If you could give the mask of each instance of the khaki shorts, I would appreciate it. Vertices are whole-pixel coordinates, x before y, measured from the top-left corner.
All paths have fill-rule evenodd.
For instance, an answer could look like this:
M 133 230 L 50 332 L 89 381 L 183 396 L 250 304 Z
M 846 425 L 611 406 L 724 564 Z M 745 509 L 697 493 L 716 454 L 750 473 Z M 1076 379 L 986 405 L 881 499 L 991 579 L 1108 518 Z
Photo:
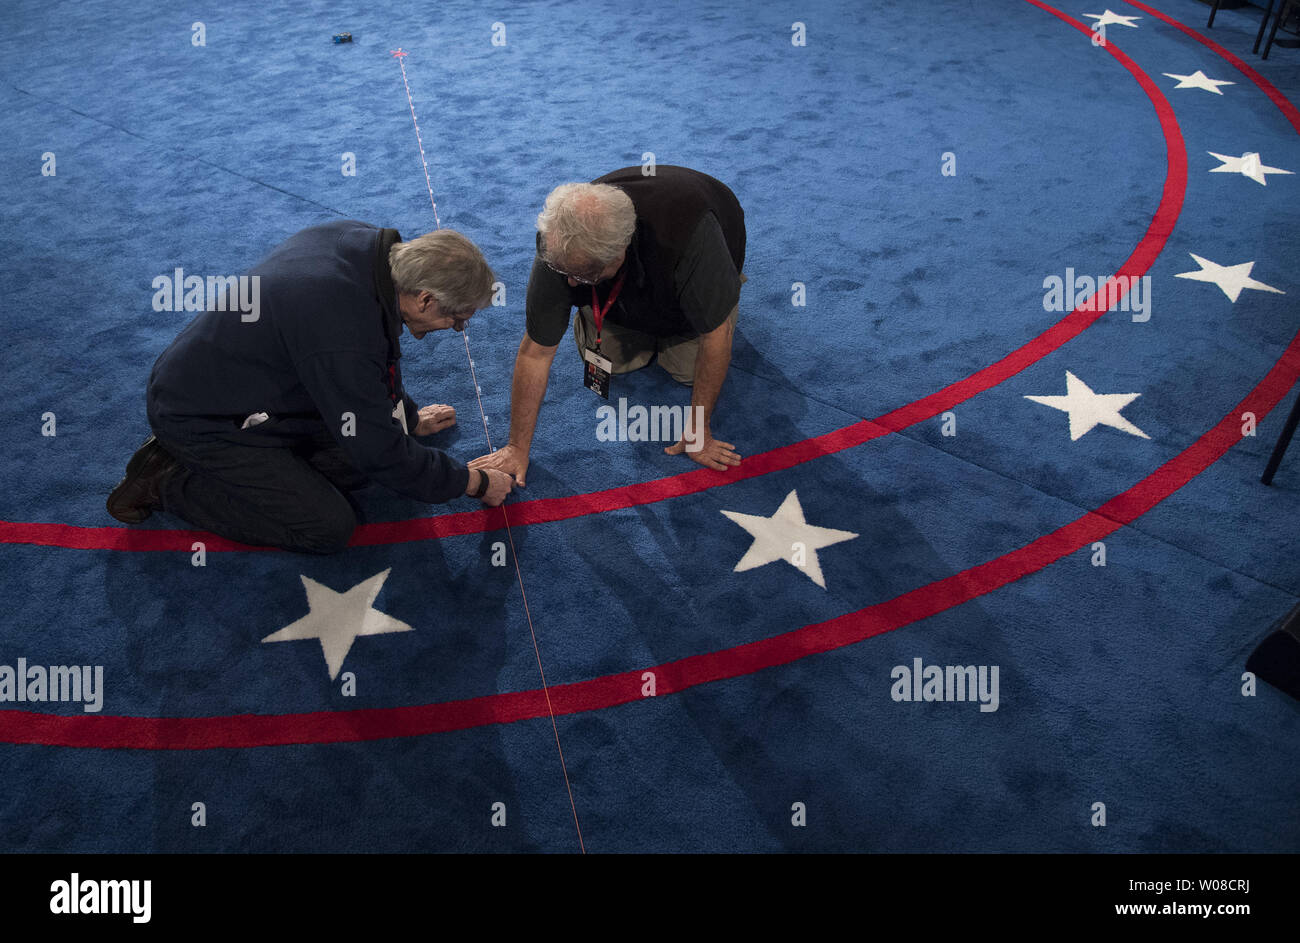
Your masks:
M 676 381 L 689 386 L 693 385 L 699 346 L 699 335 L 690 336 L 684 335 L 657 337 L 605 320 L 601 332 L 601 354 L 610 360 L 615 374 L 628 373 L 648 366 L 655 359 Z M 591 306 L 581 307 L 574 317 L 573 331 L 580 355 L 587 346 L 594 346 L 595 328 Z M 738 305 L 732 309 L 723 325 L 734 332 L 738 317 Z M 743 285 L 747 278 L 743 273 L 740 277 Z

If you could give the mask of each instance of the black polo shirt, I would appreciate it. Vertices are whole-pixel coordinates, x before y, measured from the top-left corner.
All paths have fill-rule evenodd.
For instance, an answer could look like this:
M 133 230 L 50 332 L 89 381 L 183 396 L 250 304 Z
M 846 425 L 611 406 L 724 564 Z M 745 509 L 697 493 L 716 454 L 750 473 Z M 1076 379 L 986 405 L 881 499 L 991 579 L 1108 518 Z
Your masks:
M 638 210 L 637 225 L 624 262 L 624 286 L 607 316 L 610 322 L 657 337 L 696 336 L 719 328 L 739 301 L 740 282 L 736 258 L 743 260 L 743 217 L 737 204 L 721 209 L 739 216 L 739 247 L 729 246 L 716 213 L 705 209 L 682 247 L 676 250 L 676 265 L 665 266 L 666 252 L 649 220 Z M 549 347 L 557 345 L 567 330 L 570 313 L 575 304 L 591 304 L 591 286 L 569 287 L 564 276 L 550 269 L 543 259 L 544 243 L 539 231 L 526 299 L 526 331 L 534 343 Z M 601 304 L 607 300 L 615 278 L 595 286 Z M 702 176 L 686 169 L 661 166 L 658 170 Z M 655 284 L 657 278 L 672 284 Z

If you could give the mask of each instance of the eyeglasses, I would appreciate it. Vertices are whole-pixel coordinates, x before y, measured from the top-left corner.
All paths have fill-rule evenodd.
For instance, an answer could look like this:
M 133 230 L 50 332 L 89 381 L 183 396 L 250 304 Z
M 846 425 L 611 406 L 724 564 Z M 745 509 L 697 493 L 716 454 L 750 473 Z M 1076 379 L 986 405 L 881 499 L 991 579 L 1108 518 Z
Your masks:
M 548 268 L 567 279 L 571 279 L 582 285 L 591 286 L 598 284 L 601 279 L 599 273 L 596 277 L 592 278 L 581 275 L 565 272 L 552 264 L 548 260 L 544 260 Z

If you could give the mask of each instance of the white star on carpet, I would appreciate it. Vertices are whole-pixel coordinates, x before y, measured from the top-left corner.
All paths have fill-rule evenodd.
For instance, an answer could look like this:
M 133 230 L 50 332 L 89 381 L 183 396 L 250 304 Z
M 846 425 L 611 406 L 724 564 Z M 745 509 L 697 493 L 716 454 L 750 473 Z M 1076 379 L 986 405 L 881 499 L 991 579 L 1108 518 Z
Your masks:
M 840 542 L 859 537 L 856 533 L 811 525 L 806 522 L 796 491 L 792 490 L 771 518 L 724 510 L 720 512 L 750 533 L 754 541 L 733 571 L 740 572 L 756 568 L 778 560 L 784 560 L 802 572 L 825 590 L 826 586 L 816 551 Z M 802 544 L 805 561 L 802 566 L 793 562 L 797 543 Z
M 1222 162 L 1222 166 L 1213 168 L 1208 172 L 1215 173 L 1239 173 L 1255 181 L 1261 185 L 1266 185 L 1266 173 L 1293 175 L 1291 171 L 1262 165 L 1260 155 L 1256 152 L 1247 152 L 1238 157 L 1227 156 L 1213 152 L 1207 152 Z
M 1255 261 L 1229 266 L 1216 264 L 1193 253 L 1189 253 L 1201 268 L 1195 272 L 1178 273 L 1175 277 L 1184 278 L 1216 284 L 1234 304 L 1244 288 L 1282 294 L 1286 293 L 1250 277 Z
M 300 576 L 308 596 L 309 614 L 263 639 L 263 643 L 319 638 L 329 670 L 331 680 L 335 680 L 353 643 L 358 636 L 408 631 L 413 631 L 411 626 L 371 607 L 390 571 L 391 567 L 342 593 L 336 592 L 304 576 Z
M 1141 395 L 1137 393 L 1119 394 L 1097 394 L 1071 372 L 1066 371 L 1067 395 L 1034 396 L 1026 394 L 1027 399 L 1068 413 L 1071 440 L 1076 441 L 1100 423 L 1146 439 L 1151 438 L 1122 416 L 1120 411 Z
M 1097 21 L 1093 26 L 1118 25 L 1123 25 L 1134 28 L 1139 28 L 1133 21 L 1142 17 L 1130 15 L 1118 15 L 1107 9 L 1104 14 L 1083 14 L 1086 18 L 1091 18 Z
M 1193 88 L 1199 88 L 1220 95 L 1224 94 L 1217 86 L 1226 85 L 1235 85 L 1235 82 L 1209 79 L 1201 70 L 1197 71 L 1189 75 L 1184 75 L 1169 73 L 1161 73 L 1168 77 L 1179 79 L 1179 84 L 1175 86 L 1176 89 Z

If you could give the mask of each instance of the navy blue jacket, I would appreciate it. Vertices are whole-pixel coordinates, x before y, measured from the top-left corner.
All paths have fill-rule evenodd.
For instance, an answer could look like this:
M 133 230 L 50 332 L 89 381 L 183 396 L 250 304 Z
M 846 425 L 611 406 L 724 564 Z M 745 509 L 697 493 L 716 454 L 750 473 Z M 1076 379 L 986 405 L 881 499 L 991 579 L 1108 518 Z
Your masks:
M 240 445 L 293 446 L 327 430 L 355 465 L 373 481 L 400 493 L 426 502 L 443 502 L 464 494 L 470 476 L 465 465 L 407 435 L 393 412 L 400 406 L 412 432 L 418 421 L 417 405 L 402 388 L 399 338 L 402 326 L 386 250 L 401 238 L 396 232 L 353 220 L 313 226 L 292 236 L 246 274 L 260 276 L 259 309 L 256 321 L 245 321 L 239 310 L 210 310 L 198 315 L 157 359 L 148 384 L 147 403 L 150 424 L 159 437 L 186 440 L 220 438 Z M 270 420 L 241 429 L 250 415 L 265 412 Z

